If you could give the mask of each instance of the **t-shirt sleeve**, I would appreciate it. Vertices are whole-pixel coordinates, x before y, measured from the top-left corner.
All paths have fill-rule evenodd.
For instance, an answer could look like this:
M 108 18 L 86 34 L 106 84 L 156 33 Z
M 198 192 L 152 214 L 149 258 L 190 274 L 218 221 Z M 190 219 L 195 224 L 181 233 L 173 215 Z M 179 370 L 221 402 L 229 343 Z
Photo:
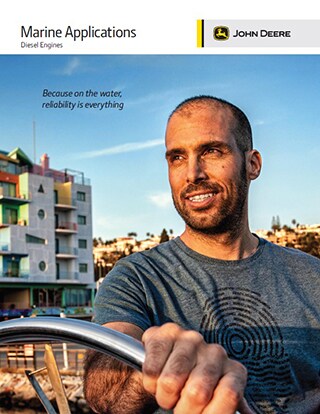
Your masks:
M 112 270 L 107 274 L 98 291 L 95 301 L 94 310 L 95 308 L 94 323 L 103 324 L 110 322 L 126 322 L 134 324 L 144 330 L 150 327 L 151 323 L 148 315 L 146 294 L 137 270 L 133 263 L 125 260 L 120 260 Z

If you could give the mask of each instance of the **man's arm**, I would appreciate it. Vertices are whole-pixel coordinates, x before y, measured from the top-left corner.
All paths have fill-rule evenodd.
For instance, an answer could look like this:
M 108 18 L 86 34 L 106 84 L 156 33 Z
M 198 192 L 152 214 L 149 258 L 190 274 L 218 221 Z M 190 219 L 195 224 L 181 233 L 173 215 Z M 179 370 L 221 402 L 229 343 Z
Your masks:
M 165 409 L 174 409 L 174 414 L 234 414 L 237 409 L 243 414 L 253 414 L 243 397 L 247 376 L 246 369 L 238 362 L 230 360 L 222 347 L 215 344 L 207 344 L 199 333 L 192 331 L 187 331 L 172 323 L 150 328 L 145 333 L 140 329 L 132 324 L 120 323 L 110 323 L 104 326 L 123 332 L 143 341 L 146 351 L 146 355 L 142 374 L 129 368 L 109 357 L 101 357 L 95 352 L 88 355 L 85 366 L 85 381 L 84 385 L 85 395 L 92 409 L 101 414 L 113 414 L 124 413 L 128 414 L 151 413 L 156 409 L 158 405 Z
M 142 374 L 123 363 L 109 356 L 93 350 L 88 350 L 86 356 L 84 370 L 84 392 L 86 400 L 94 412 L 101 414 L 129 414 L 153 413 L 158 407 L 153 396 L 144 390 L 142 383 Z M 131 336 L 140 341 L 144 332 L 134 324 L 119 322 L 105 324 L 104 326 L 113 329 Z

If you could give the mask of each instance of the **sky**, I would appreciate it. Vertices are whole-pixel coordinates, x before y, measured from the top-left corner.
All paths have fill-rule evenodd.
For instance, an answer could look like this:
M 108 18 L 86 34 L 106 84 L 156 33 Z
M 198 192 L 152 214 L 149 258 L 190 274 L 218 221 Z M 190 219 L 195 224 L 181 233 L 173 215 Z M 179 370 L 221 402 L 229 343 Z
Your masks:
M 0 150 L 9 151 L 19 146 L 30 158 L 38 163 L 42 154 L 47 153 L 50 158 L 50 167 L 58 170 L 67 168 L 83 172 L 91 181 L 93 200 L 93 235 L 107 241 L 136 231 L 139 240 L 145 238 L 147 233 L 160 234 L 163 228 L 170 229 L 178 236 L 185 227 L 172 205 L 165 158 L 164 138 L 166 122 L 169 114 L 181 101 L 194 95 L 207 94 L 228 100 L 241 108 L 247 115 L 252 125 L 254 145 L 263 155 L 262 175 L 250 185 L 249 216 L 251 230 L 270 229 L 273 216 L 279 216 L 281 224 L 291 225 L 293 219 L 302 224 L 320 223 L 320 193 L 319 189 L 320 165 L 320 55 L 66 55 L 1 55 L 0 62 Z M 72 96 L 62 97 L 45 96 L 44 90 L 52 92 L 71 92 Z M 100 92 L 113 92 L 114 97 L 101 97 Z M 118 107 L 108 108 L 101 106 L 110 101 Z M 60 100 L 66 107 L 53 108 Z

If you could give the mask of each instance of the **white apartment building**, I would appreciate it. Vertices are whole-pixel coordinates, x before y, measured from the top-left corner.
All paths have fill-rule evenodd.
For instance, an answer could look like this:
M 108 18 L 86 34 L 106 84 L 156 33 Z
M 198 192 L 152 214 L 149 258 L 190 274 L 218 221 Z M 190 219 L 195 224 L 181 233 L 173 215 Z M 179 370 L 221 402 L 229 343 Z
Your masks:
M 92 213 L 91 186 L 82 173 L 68 170 L 61 171 L 50 169 L 49 158 L 46 154 L 42 156 L 40 165 L 34 164 L 21 149 L 17 148 L 9 153 L 0 151 L 0 311 L 4 316 L 9 308 L 14 313 L 19 314 L 18 310 L 24 310 L 27 314 L 35 307 L 40 314 L 50 314 L 59 313 L 61 308 L 79 315 L 92 305 L 95 285 L 94 278 L 92 248 Z

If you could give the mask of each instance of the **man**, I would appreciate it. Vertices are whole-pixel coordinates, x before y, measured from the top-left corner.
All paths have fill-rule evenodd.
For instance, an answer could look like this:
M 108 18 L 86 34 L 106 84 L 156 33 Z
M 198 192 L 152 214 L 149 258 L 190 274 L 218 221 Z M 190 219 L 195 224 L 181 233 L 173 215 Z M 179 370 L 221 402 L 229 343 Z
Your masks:
M 208 96 L 201 96 L 186 100 L 176 108 L 169 119 L 166 132 L 166 156 L 173 199 L 176 209 L 186 223 L 185 230 L 180 237 L 145 252 L 138 253 L 118 262 L 99 290 L 96 301 L 96 322 L 125 333 L 143 341 L 147 353 L 142 375 L 107 357 L 92 352 L 88 354 L 85 369 L 85 394 L 92 408 L 99 413 L 148 413 L 172 410 L 176 414 L 231 414 L 237 410 L 244 414 L 257 413 L 291 413 L 308 414 L 320 412 L 320 344 L 319 323 L 320 317 L 319 260 L 296 250 L 282 248 L 259 238 L 250 232 L 248 222 L 248 191 L 250 182 L 259 176 L 261 168 L 261 157 L 258 151 L 253 149 L 250 124 L 242 111 L 226 101 Z

